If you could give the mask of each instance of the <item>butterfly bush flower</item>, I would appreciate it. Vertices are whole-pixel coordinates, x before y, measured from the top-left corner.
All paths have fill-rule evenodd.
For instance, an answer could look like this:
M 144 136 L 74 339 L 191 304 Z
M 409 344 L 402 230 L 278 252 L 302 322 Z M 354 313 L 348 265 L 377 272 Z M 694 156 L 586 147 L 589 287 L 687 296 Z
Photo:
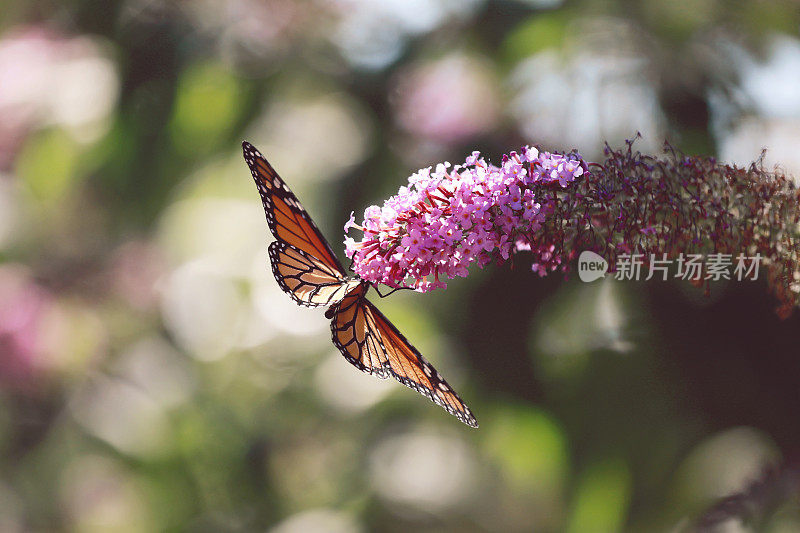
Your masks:
M 467 275 L 470 265 L 504 261 L 521 250 L 533 254 L 533 270 L 542 276 L 554 271 L 568 272 L 571 262 L 584 250 L 592 250 L 607 259 L 613 271 L 620 255 L 641 254 L 645 265 L 649 257 L 676 259 L 682 254 L 722 254 L 759 256 L 771 288 L 782 303 L 778 313 L 786 317 L 799 302 L 800 282 L 800 194 L 791 181 L 781 174 L 764 170 L 761 160 L 746 169 L 717 163 L 713 158 L 686 156 L 667 145 L 663 157 L 645 155 L 633 150 L 633 140 L 618 151 L 606 146 L 604 162 L 588 164 L 575 152 L 563 154 L 526 147 L 503 157 L 501 166 L 491 165 L 475 151 L 460 165 L 441 164 L 420 170 L 383 205 L 366 208 L 362 225 L 356 224 L 353 214 L 345 227 L 363 231 L 361 241 L 348 237 L 345 241 L 347 256 L 353 260 L 353 271 L 367 281 L 426 292 L 446 285 L 444 280 Z
M 446 163 L 420 170 L 409 178 L 409 185 L 387 200 L 382 207 L 371 206 L 366 209 L 363 224 L 356 226 L 353 215 L 345 227 L 346 231 L 353 227 L 363 231 L 364 236 L 360 243 L 349 237 L 345 242 L 347 255 L 354 260 L 353 269 L 362 279 L 395 287 L 412 287 L 422 292 L 445 286 L 443 279 L 466 275 L 472 262 L 483 266 L 497 257 L 507 260 L 517 245 L 523 246 L 533 238 L 533 232 L 541 226 L 551 208 L 543 204 L 547 199 L 540 190 L 563 190 L 586 172 L 587 167 L 577 154 L 539 153 L 537 149 L 529 147 L 504 157 L 502 167 L 490 165 L 476 152 L 467 158 L 464 165 L 452 166 Z

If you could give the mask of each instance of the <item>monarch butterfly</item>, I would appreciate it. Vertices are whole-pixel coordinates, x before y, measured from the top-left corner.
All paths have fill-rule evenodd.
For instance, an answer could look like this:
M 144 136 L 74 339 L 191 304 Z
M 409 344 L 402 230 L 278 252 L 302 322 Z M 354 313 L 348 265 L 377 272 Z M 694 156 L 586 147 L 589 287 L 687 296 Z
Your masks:
M 318 228 L 294 194 L 257 149 L 245 141 L 243 145 L 244 158 L 249 167 L 261 197 L 269 228 L 277 240 L 268 247 L 273 273 L 280 287 L 298 304 L 311 307 L 323 306 L 328 308 L 325 314 L 331 321 L 332 340 L 346 360 L 363 372 L 385 379 L 391 376 L 401 383 L 417 391 L 445 409 L 467 425 L 477 427 L 477 421 L 467 406 L 439 373 L 405 338 L 397 329 L 365 296 L 371 284 L 354 276 L 349 276 Z

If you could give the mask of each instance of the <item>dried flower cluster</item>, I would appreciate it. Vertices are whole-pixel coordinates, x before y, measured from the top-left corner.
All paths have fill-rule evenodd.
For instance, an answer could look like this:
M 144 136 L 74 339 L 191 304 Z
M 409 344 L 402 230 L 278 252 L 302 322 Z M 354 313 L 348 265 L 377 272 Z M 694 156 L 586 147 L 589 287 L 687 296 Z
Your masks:
M 800 300 L 800 191 L 782 174 L 764 171 L 761 160 L 746 169 L 717 163 L 713 158 L 686 156 L 667 145 L 663 157 L 648 156 L 633 150 L 633 140 L 620 150 L 606 149 L 603 163 L 586 164 L 577 153 L 559 154 L 528 148 L 504 157 L 501 167 L 489 164 L 475 153 L 462 164 L 451 169 L 448 164 L 421 170 L 409 179 L 409 184 L 380 206 L 366 208 L 363 225 L 355 225 L 353 215 L 344 230 L 354 227 L 364 232 L 361 242 L 346 238 L 346 254 L 353 259 L 353 269 L 362 279 L 395 287 L 411 287 L 422 292 L 446 285 L 442 279 L 466 275 L 469 264 L 507 260 L 513 252 L 528 250 L 534 255 L 533 268 L 541 275 L 558 270 L 566 272 L 581 250 L 592 250 L 605 258 L 613 270 L 619 256 L 636 253 L 648 257 L 675 259 L 681 254 L 732 254 L 759 255 L 771 288 L 780 301 L 779 315 L 787 316 Z

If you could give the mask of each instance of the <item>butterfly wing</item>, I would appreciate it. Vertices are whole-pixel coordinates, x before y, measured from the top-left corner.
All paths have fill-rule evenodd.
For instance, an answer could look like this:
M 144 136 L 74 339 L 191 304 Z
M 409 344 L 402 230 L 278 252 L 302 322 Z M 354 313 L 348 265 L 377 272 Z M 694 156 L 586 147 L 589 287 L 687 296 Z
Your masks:
M 385 350 L 381 340 L 373 314 L 363 305 L 364 297 L 368 285 L 363 285 L 347 294 L 338 306 L 326 315 L 331 319 L 332 339 L 334 344 L 348 361 L 362 371 L 384 379 L 388 378 L 391 373 Z
M 343 267 L 322 234 L 294 194 L 262 155 L 249 143 L 243 141 L 243 153 L 261 197 L 269 227 L 277 241 L 271 244 L 269 250 L 273 273 L 280 287 L 299 304 L 309 306 L 329 306 L 337 304 L 350 290 L 359 285 L 360 281 L 346 276 Z
M 388 358 L 392 376 L 401 383 L 417 391 L 445 409 L 467 425 L 477 428 L 479 424 L 469 408 L 453 389 L 439 373 L 405 338 L 389 320 L 367 300 L 363 300 L 366 307 L 374 317 L 376 325 Z
M 469 408 L 440 374 L 405 338 L 389 320 L 364 297 L 368 286 L 363 285 L 348 293 L 333 313 L 331 328 L 333 341 L 347 360 L 363 371 L 383 377 L 390 375 L 403 384 L 419 392 L 471 427 L 478 427 L 477 421 Z
M 359 279 L 343 278 L 339 272 L 327 264 L 298 248 L 283 241 L 278 240 L 269 245 L 269 255 L 273 273 L 280 287 L 291 296 L 293 300 L 299 304 L 309 306 L 330 306 L 339 303 L 347 293 L 362 283 Z
M 329 244 L 294 194 L 257 149 L 245 141 L 243 145 L 243 153 L 261 197 L 270 230 L 276 238 L 301 250 L 337 271 L 340 277 L 344 278 L 345 271 Z

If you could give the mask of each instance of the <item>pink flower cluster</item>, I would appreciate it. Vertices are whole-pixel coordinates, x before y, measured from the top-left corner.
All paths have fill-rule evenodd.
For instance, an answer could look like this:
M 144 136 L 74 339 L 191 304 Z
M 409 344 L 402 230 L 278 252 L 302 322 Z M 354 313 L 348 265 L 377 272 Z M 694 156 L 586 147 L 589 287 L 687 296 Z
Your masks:
M 532 236 L 552 210 L 551 197 L 540 193 L 545 190 L 566 188 L 586 171 L 586 165 L 577 155 L 540 152 L 535 148 L 526 147 L 505 157 L 500 167 L 489 164 L 475 151 L 463 164 L 452 167 L 446 163 L 420 170 L 409 178 L 409 185 L 387 200 L 382 207 L 372 205 L 365 210 L 363 224 L 357 226 L 353 213 L 345 226 L 345 233 L 352 227 L 363 231 L 363 239 L 358 242 L 349 237 L 345 239 L 346 255 L 353 260 L 353 270 L 361 279 L 394 287 L 409 287 L 421 292 L 446 287 L 444 279 L 467 275 L 469 266 L 474 263 L 484 266 L 494 258 L 505 261 L 514 250 L 530 249 Z

